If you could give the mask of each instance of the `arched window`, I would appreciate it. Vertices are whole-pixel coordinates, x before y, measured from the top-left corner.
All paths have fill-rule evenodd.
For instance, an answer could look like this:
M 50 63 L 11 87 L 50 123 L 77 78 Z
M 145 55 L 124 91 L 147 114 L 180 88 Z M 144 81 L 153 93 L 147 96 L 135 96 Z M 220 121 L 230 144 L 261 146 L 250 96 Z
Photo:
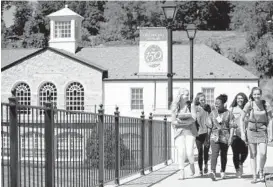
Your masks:
M 68 110 L 79 111 L 84 110 L 84 90 L 83 86 L 79 83 L 78 82 L 74 82 L 70 84 L 69 84 L 66 90 L 66 109 Z
M 45 151 L 44 153 L 45 148 L 44 141 L 44 136 L 42 133 L 36 132 L 27 132 L 21 136 L 21 143 L 22 153 L 22 157 L 27 158 L 33 157 L 41 159 L 42 158 L 45 156 Z
M 40 106 L 45 106 L 45 102 L 48 101 L 49 96 L 51 95 L 51 100 L 54 104 L 54 106 L 56 106 L 57 98 L 57 90 L 55 85 L 51 83 L 47 82 L 48 83 L 44 83 L 40 88 L 39 93 L 39 102 Z
M 18 104 L 23 105 L 30 105 L 31 103 L 31 93 L 29 85 L 25 83 L 19 83 L 15 88 L 15 95 L 18 99 Z M 20 108 L 19 111 L 20 113 L 29 114 L 30 112 L 29 107 L 28 109 L 24 108 Z

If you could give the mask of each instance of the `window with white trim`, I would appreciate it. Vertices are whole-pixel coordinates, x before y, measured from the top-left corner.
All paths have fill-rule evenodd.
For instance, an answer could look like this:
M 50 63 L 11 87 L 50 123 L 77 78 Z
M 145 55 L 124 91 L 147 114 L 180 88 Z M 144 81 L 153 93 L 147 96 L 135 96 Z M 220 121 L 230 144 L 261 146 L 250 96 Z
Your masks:
M 66 108 L 67 110 L 78 111 L 83 111 L 84 109 L 84 90 L 83 85 L 77 82 L 72 82 L 74 83 L 69 84 L 66 90 Z
M 51 83 L 47 82 L 48 83 L 44 83 L 40 88 L 39 93 L 39 102 L 40 106 L 45 106 L 45 103 L 48 101 L 49 97 L 50 96 L 51 96 L 51 100 L 54 104 L 54 106 L 56 106 L 57 98 L 57 90 L 55 85 Z
M 19 83 L 15 88 L 15 95 L 18 99 L 18 104 L 23 105 L 30 105 L 31 103 L 31 93 L 29 85 L 25 83 Z M 28 108 L 19 108 L 19 113 L 28 114 L 30 113 L 30 109 Z
M 66 160 L 78 160 L 82 158 L 83 156 L 83 141 L 84 143 L 83 137 L 82 135 L 76 132 L 67 132 L 57 135 L 57 159 Z
M 54 29 L 55 35 L 54 34 L 55 38 L 70 38 L 71 36 L 71 22 L 69 21 L 55 21 L 55 31 Z
M 4 157 L 9 157 L 10 155 L 10 137 L 8 132 L 2 131 L 1 134 L 1 142 L 2 140 L 1 149 L 2 147 L 1 152 L 1 156 Z
M 131 108 L 132 110 L 136 110 L 143 109 L 144 108 L 143 99 L 143 88 L 131 88 Z
M 213 106 L 215 101 L 214 100 L 214 88 L 202 88 L 202 91 L 205 95 L 206 99 L 206 103 L 212 106 Z
M 22 158 L 31 158 L 33 157 L 42 159 L 45 155 L 45 151 L 44 136 L 42 133 L 34 132 L 27 132 L 21 136 L 21 146 L 22 152 L 21 150 L 22 156 Z

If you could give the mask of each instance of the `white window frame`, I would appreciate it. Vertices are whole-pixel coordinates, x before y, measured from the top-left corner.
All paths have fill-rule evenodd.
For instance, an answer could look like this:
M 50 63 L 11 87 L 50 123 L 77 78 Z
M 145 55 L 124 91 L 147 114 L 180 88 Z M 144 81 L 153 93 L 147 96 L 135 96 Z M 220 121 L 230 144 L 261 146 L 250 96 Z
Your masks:
M 205 95 L 207 105 L 208 103 L 211 107 L 212 106 L 215 104 L 215 87 L 202 87 L 202 93 L 206 94 Z M 209 94 L 213 93 L 213 97 L 211 97 L 211 94 L 209 99 L 206 91 L 205 93 L 205 90 L 211 90 L 213 91 Z
M 65 94 L 66 110 L 73 111 L 84 111 L 84 104 L 85 97 L 84 88 L 82 84 L 78 82 L 72 82 L 66 87 Z
M 37 132 L 31 131 L 33 132 L 27 132 L 24 134 L 20 136 L 21 140 L 21 160 L 35 160 L 44 161 L 45 159 L 45 151 L 44 134 Z M 25 154 L 31 154 L 26 156 Z M 38 154 L 40 155 L 37 155 Z
M 49 95 L 52 94 L 51 101 L 52 101 L 54 105 L 52 106 L 57 106 L 57 89 L 55 85 L 56 84 L 54 84 L 50 82 L 47 82 L 45 83 L 41 86 L 40 87 L 38 94 L 39 92 L 39 106 L 45 106 L 45 104 L 48 100 Z M 40 114 L 44 114 L 44 112 L 45 111 L 41 110 Z
M 131 87 L 130 94 L 130 104 L 131 110 L 144 110 L 144 88 L 142 87 L 133 87 L 132 89 Z M 138 90 L 136 89 L 141 90 L 142 90 L 142 106 L 141 104 L 137 105 L 140 107 L 138 108 L 133 108 L 133 104 L 132 101 L 133 103 L 133 90 Z M 134 99 L 135 101 L 139 101 L 140 103 L 141 99 L 140 97 L 139 100 L 137 100 L 137 98 Z M 137 106 L 136 103 L 134 106 Z
M 15 95 L 18 99 L 18 104 L 21 105 L 30 106 L 31 104 L 31 91 L 29 85 L 27 83 L 21 82 L 22 83 L 18 83 L 15 87 Z M 30 114 L 30 109 L 28 108 L 20 108 L 19 111 L 20 114 Z
M 84 137 L 78 132 L 68 132 L 64 132 L 64 137 L 60 134 L 56 136 L 57 142 L 57 149 L 56 160 L 59 161 L 82 161 L 84 158 L 84 148 L 85 150 L 84 143 Z M 62 151 L 68 154 L 63 157 L 61 156 L 58 151 Z M 73 152 L 78 152 L 79 154 L 79 156 L 74 157 Z M 78 135 L 76 136 L 81 136 L 81 138 L 79 137 L 72 137 L 72 135 L 75 133 Z M 63 143 L 63 145 L 60 145 L 59 143 L 59 139 L 62 139 Z M 74 145 L 73 147 L 74 141 L 76 145 Z M 74 133 L 72 134 L 70 133 Z
M 55 21 L 54 28 L 54 38 L 71 38 L 71 21 Z
M 3 131 L 1 133 L 2 138 L 1 136 L 1 140 L 2 142 L 1 145 L 1 158 L 4 159 L 8 159 L 10 158 L 10 141 L 9 132 Z M 3 155 L 3 151 L 6 150 L 9 154 L 7 155 Z

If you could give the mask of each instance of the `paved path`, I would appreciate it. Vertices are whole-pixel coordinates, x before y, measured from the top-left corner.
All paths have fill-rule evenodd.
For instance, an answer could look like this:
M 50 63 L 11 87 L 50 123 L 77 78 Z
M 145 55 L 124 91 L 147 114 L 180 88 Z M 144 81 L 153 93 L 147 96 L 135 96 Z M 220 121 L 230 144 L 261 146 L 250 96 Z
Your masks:
M 188 166 L 185 168 L 186 178 L 185 180 L 178 180 L 178 165 L 174 163 L 157 171 L 151 173 L 145 176 L 139 178 L 135 180 L 129 182 L 120 186 L 125 187 L 147 187 L 151 186 L 156 187 L 196 187 L 194 186 L 203 187 L 230 187 L 234 186 L 247 187 L 251 186 L 260 187 L 265 187 L 265 183 L 260 182 L 254 185 L 250 183 L 252 176 L 250 170 L 250 164 L 249 155 L 244 165 L 244 175 L 241 179 L 235 178 L 235 172 L 232 160 L 232 152 L 230 148 L 229 150 L 227 168 L 226 170 L 227 178 L 222 181 L 218 173 L 218 180 L 214 182 L 207 176 L 202 176 L 204 177 L 197 176 L 191 179 L 187 177 L 190 171 Z M 268 151 L 267 158 L 266 167 L 273 167 L 273 147 L 268 147 Z M 220 160 L 218 160 L 217 168 L 217 172 L 219 173 L 220 167 Z M 196 173 L 199 173 L 198 165 L 195 162 Z M 210 169 L 210 164 L 209 167 Z

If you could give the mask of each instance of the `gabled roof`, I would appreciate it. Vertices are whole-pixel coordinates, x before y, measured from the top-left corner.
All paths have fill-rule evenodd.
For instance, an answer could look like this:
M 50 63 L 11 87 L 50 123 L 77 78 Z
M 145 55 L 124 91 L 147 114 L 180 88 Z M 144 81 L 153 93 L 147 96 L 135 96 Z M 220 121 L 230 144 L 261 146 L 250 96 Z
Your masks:
M 1 71 L 3 71 L 14 65 L 21 62 L 25 59 L 29 58 L 44 50 L 50 50 L 75 60 L 81 63 L 104 72 L 104 80 L 141 80 L 158 79 L 166 80 L 167 78 L 166 74 L 143 74 L 139 73 L 139 46 L 126 46 L 120 47 L 114 46 L 116 47 L 106 47 L 84 48 L 75 54 L 67 52 L 66 51 L 53 48 L 35 49 L 23 49 L 2 50 L 2 56 L 1 58 L 2 62 Z M 194 44 L 194 79 L 198 79 L 203 80 L 203 79 L 214 80 L 258 80 L 258 77 L 257 77 L 242 67 L 236 64 L 227 58 L 221 55 L 205 45 Z M 189 45 L 173 45 L 173 73 L 175 73 L 172 79 L 183 79 L 188 80 L 190 75 L 190 49 Z M 91 59 L 92 61 L 88 60 L 86 59 Z M 109 76 L 106 76 L 107 72 Z
M 88 48 L 84 48 L 75 55 L 93 60 L 95 62 L 103 66 L 108 67 L 108 80 L 131 79 L 145 79 L 167 79 L 166 74 L 158 75 L 145 75 L 138 73 L 139 69 L 139 46 L 124 46 L 122 47 L 106 47 Z M 220 80 L 227 79 L 227 80 L 234 79 L 251 79 L 258 80 L 258 77 L 257 77 L 242 67 L 238 65 L 222 55 L 216 52 L 208 46 L 201 44 L 194 44 L 194 79 L 209 79 L 213 80 L 222 79 Z M 189 45 L 173 45 L 173 71 L 175 74 L 172 79 L 189 79 L 190 75 L 190 49 Z
M 62 9 L 52 13 L 47 16 L 50 17 L 54 17 L 69 16 L 74 16 L 79 17 L 83 19 L 84 19 L 83 17 L 70 9 L 69 9 L 67 5 L 64 6 L 66 7 Z
M 92 67 L 104 73 L 103 77 L 107 77 L 107 69 L 100 65 L 99 65 L 81 57 L 77 56 L 72 53 L 62 50 L 49 47 L 45 47 L 47 48 L 37 49 L 17 49 L 1 50 L 1 71 L 3 71 L 19 63 L 23 62 L 23 61 L 36 55 L 47 50 L 49 50 L 56 53 L 64 56 L 68 58 L 72 59 L 89 67 Z

